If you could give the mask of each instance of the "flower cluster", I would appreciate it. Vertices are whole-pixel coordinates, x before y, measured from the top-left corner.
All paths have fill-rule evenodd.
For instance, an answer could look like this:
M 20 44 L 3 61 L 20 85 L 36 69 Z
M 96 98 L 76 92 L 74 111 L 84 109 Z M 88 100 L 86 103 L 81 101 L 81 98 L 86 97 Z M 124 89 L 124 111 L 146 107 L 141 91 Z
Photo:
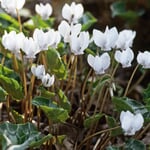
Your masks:
M 74 2 L 72 2 L 72 4 L 70 6 L 67 4 L 66 3 L 62 9 L 62 14 L 63 18 L 67 20 L 68 21 L 63 20 L 58 27 L 58 30 L 63 38 L 64 42 L 69 43 L 71 51 L 74 55 L 80 55 L 84 54 L 84 50 L 88 47 L 90 41 L 89 40 L 89 33 L 84 31 L 82 33 L 81 29 L 82 25 L 78 22 L 81 17 L 82 17 L 84 10 L 82 5 L 81 4 L 77 4 Z
M 38 78 L 39 79 L 41 79 L 43 86 L 48 87 L 52 86 L 54 83 L 54 79 L 55 81 L 54 75 L 50 76 L 50 74 L 46 73 L 44 66 L 45 65 L 38 65 L 37 67 L 33 65 L 31 68 L 31 70 L 32 74 Z
M 17 34 L 15 31 L 11 31 L 10 33 L 5 32 L 5 33 L 2 38 L 2 43 L 5 48 L 6 49 L 10 50 L 13 53 L 17 55 L 20 54 L 20 50 L 21 50 L 25 53 L 27 58 L 35 58 L 38 53 L 43 50 L 48 50 L 49 45 L 50 46 L 53 47 L 57 47 L 57 45 L 60 41 L 60 35 L 58 31 L 54 31 L 53 29 L 49 29 L 47 32 L 43 32 L 43 30 L 37 29 L 35 29 L 33 35 L 33 37 L 25 37 L 25 35 L 21 32 Z

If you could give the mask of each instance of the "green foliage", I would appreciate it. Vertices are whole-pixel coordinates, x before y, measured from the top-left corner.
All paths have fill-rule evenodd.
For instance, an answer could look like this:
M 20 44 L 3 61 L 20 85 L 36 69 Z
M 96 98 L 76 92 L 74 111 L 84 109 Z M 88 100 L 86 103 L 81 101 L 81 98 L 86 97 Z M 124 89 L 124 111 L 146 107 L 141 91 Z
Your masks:
M 53 26 L 55 18 L 54 20 L 54 18 L 50 18 L 46 20 L 42 20 L 42 18 L 40 16 L 36 15 L 37 16 L 32 16 L 32 18 L 31 18 L 34 24 L 34 28 L 48 28 Z M 27 25 L 26 26 L 27 28 Z
M 118 16 L 124 19 L 129 22 L 133 22 L 134 21 L 140 16 L 144 14 L 144 10 L 143 9 L 141 10 L 135 11 L 131 10 L 127 10 L 126 7 L 127 3 L 124 1 L 117 1 L 115 2 L 111 5 L 112 17 L 114 17 Z
M 41 110 L 42 109 L 49 120 L 55 123 L 63 122 L 67 120 L 69 116 L 68 113 L 68 111 L 62 108 L 58 107 L 52 107 L 44 106 L 40 106 Z
M 0 85 L 0 102 L 2 102 L 6 101 L 6 97 L 8 94 Z
M 129 141 L 128 139 L 125 146 L 125 150 L 146 150 L 146 147 L 143 142 L 142 142 L 138 140 L 133 139 L 129 139 Z
M 11 30 L 14 29 L 12 30 L 16 29 L 15 30 L 19 29 L 19 25 L 18 21 L 9 15 L 5 13 L 0 13 L 0 28 L 2 28 L 4 30 Z
M 51 100 L 44 97 L 38 96 L 40 97 L 34 97 L 36 98 L 32 99 L 32 104 L 38 107 L 42 106 L 45 105 L 43 106 L 53 107 L 57 107 L 57 103 Z
M 55 95 L 55 93 L 53 92 L 51 92 L 47 90 L 42 86 L 42 87 L 39 88 L 39 89 L 41 93 L 41 97 L 43 97 L 49 99 L 54 97 Z
M 89 12 L 88 12 L 84 13 L 84 14 L 80 20 L 80 22 L 82 25 L 82 31 L 88 30 L 89 28 L 97 22 L 97 19 Z
M 56 49 L 51 49 L 53 48 L 49 49 L 50 50 L 46 51 L 46 60 L 48 68 L 52 74 L 55 74 L 58 79 L 66 79 L 67 75 L 67 72 L 66 67 L 61 58 L 60 55 Z
M 0 124 L 0 141 L 1 149 L 4 150 L 25 150 L 30 147 L 37 147 L 39 146 L 46 141 L 51 138 L 52 138 L 52 134 L 51 136 L 50 134 L 45 137 L 39 132 L 37 130 L 33 124 L 32 123 L 20 124 L 13 124 L 8 122 L 4 122 L 6 123 Z
M 0 74 L 1 74 L 7 77 L 12 78 L 18 81 L 20 81 L 20 78 L 18 74 L 13 70 L 7 67 L 3 66 L 0 64 Z
M 13 110 L 11 112 L 15 120 L 15 122 L 20 124 L 24 122 L 24 116 L 18 113 L 17 111 Z
M 118 125 L 117 122 L 114 117 L 108 116 L 106 116 L 106 120 L 109 127 L 110 128 L 116 127 Z M 122 134 L 122 129 L 120 128 L 116 129 L 111 131 L 111 136 L 116 136 Z
M 58 93 L 57 91 L 59 97 L 59 101 L 60 99 L 59 103 L 61 107 L 65 109 L 69 112 L 71 111 L 71 105 L 68 99 L 62 90 L 58 89 Z
M 18 100 L 21 100 L 24 96 L 22 89 L 22 87 L 18 82 L 18 81 L 12 78 L 10 78 L 0 74 L 0 84 L 5 91 L 7 91 L 7 93 L 13 97 Z
M 126 97 L 127 98 L 117 97 L 113 97 L 112 101 L 115 106 L 116 109 L 120 112 L 124 110 L 126 110 L 124 111 L 128 110 L 135 113 L 139 113 L 143 114 L 148 111 L 144 105 L 138 102 L 137 101 Z
M 150 107 L 150 84 L 148 84 L 148 86 L 145 90 L 144 88 L 143 95 L 143 99 L 147 107 L 148 105 Z M 150 110 L 150 108 L 148 109 Z
M 57 103 L 51 100 L 41 97 L 36 97 L 32 100 L 32 104 L 38 107 L 43 110 L 43 111 L 50 121 L 57 123 L 58 122 L 63 122 L 69 117 L 68 112 L 67 110 L 62 108 L 57 105 Z
M 93 124 L 97 123 L 104 115 L 105 114 L 98 113 L 89 117 L 84 120 L 84 125 L 86 128 L 90 128 Z

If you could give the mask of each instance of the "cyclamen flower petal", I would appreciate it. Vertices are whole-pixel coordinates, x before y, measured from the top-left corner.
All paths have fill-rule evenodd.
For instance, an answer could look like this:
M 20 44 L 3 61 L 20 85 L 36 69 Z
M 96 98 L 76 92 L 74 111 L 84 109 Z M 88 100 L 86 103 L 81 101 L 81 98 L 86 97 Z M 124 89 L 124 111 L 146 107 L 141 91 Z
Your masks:
M 21 50 L 23 46 L 23 42 L 25 38 L 24 34 L 21 32 L 17 34 L 15 31 L 10 31 L 12 32 L 8 33 L 5 31 L 5 33 L 2 38 L 2 43 L 5 48 L 6 49 L 10 50 L 12 53 L 16 54 L 20 53 L 20 48 Z
M 133 41 L 136 35 L 136 32 L 131 30 L 124 30 L 120 32 L 119 35 L 118 40 L 116 42 L 116 47 L 120 49 L 124 50 L 130 47 L 132 47 Z
M 84 50 L 88 47 L 89 43 L 89 33 L 87 32 L 82 32 L 78 35 L 80 36 L 76 36 L 72 35 L 71 38 L 70 45 L 72 53 L 76 54 L 74 55 L 79 55 L 84 54 Z
M 36 66 L 33 65 L 31 68 L 31 70 L 32 74 L 38 78 L 38 79 L 42 79 L 42 78 L 45 74 L 45 69 L 44 65 L 40 65 L 36 67 Z
M 83 6 L 81 5 L 83 4 L 77 4 L 74 2 L 72 2 L 70 6 L 67 4 L 66 3 L 62 9 L 62 14 L 63 18 L 67 20 L 67 22 L 68 20 L 70 24 L 72 22 L 73 23 L 77 23 L 80 18 L 82 17 L 84 10 Z
M 108 69 L 108 68 L 110 65 L 110 57 L 108 53 L 105 53 L 100 56 L 96 56 L 94 57 L 93 55 L 89 54 L 87 60 L 89 65 L 93 68 L 97 75 L 98 74 L 104 74 L 106 69 Z
M 51 5 L 48 3 L 44 5 L 41 3 L 40 4 L 36 4 L 35 9 L 38 15 L 39 14 L 42 18 L 43 20 L 47 20 L 51 15 L 53 10 Z
M 116 40 L 118 39 L 118 32 L 116 28 L 117 27 L 114 27 L 110 29 L 107 27 L 106 28 L 104 33 L 98 30 L 94 29 L 93 32 L 93 39 L 95 44 L 99 47 L 101 47 L 102 50 L 106 51 L 110 51 L 112 47 L 113 48 L 114 48 Z
M 138 57 L 137 55 L 137 60 L 138 64 L 142 65 L 143 67 L 143 68 L 147 69 L 150 68 L 150 52 L 146 51 L 144 52 L 139 52 Z
M 127 135 L 134 135 L 136 131 L 140 130 L 142 128 L 144 121 L 143 116 L 139 113 L 135 115 L 128 111 L 124 112 L 123 110 L 120 115 L 121 126 L 124 131 L 124 134 Z
M 25 38 L 24 41 L 23 48 L 22 49 L 24 53 L 25 53 L 27 58 L 35 58 L 35 55 L 40 52 L 38 45 L 33 39 L 34 38 L 28 37 L 30 38 Z
M 16 15 L 17 14 L 16 9 L 18 10 L 22 9 L 23 5 L 24 7 L 25 1 L 26 0 L 0 0 L 1 4 L 1 7 L 4 9 L 6 9 L 4 10 L 13 15 Z
M 69 25 L 66 21 L 62 21 L 58 27 L 58 30 L 60 34 L 64 39 L 64 42 L 67 42 L 65 43 L 70 42 L 70 36 L 73 35 L 75 36 L 79 34 L 81 30 L 82 25 L 80 24 L 72 25 L 74 24 Z
M 56 48 L 58 44 L 58 42 L 59 44 L 61 40 L 61 36 L 59 32 L 54 30 L 55 29 L 50 29 L 48 32 L 48 41 L 49 39 L 48 46 L 50 46 Z
M 121 51 L 117 50 L 115 53 L 115 58 L 117 62 L 121 63 L 123 68 L 130 67 L 131 65 L 132 60 L 134 59 L 134 55 L 133 51 L 129 48 L 126 50 Z
M 50 76 L 48 73 L 42 77 L 42 82 L 43 86 L 48 87 L 52 86 L 54 83 L 54 79 L 55 81 L 54 75 Z

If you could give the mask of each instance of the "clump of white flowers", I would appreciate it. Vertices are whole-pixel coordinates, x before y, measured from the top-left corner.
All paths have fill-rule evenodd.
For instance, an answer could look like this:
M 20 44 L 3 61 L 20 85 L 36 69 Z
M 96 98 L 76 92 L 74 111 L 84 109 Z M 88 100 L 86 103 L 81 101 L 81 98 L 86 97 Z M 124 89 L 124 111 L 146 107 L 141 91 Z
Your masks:
M 62 36 L 65 43 L 69 43 L 71 52 L 75 55 L 80 55 L 84 54 L 84 50 L 88 47 L 90 40 L 90 38 L 89 33 L 84 31 L 82 33 L 81 31 L 82 25 L 77 21 L 82 17 L 84 10 L 82 4 L 77 4 L 74 2 L 72 2 L 70 6 L 67 4 L 66 3 L 62 9 L 62 14 L 63 18 L 67 20 L 68 21 L 63 20 L 58 27 L 58 30 L 61 36 Z
M 39 80 L 40 78 L 44 87 L 49 87 L 53 85 L 55 80 L 55 79 L 54 75 L 50 76 L 50 74 L 46 73 L 44 65 L 38 65 L 37 68 L 34 64 L 31 68 L 31 70 L 32 74 L 38 78 Z
M 142 65 L 142 67 L 146 69 L 150 68 L 150 52 L 146 51 L 142 52 L 139 52 L 138 57 L 137 55 L 137 60 L 138 64 Z
M 138 131 L 142 128 L 144 121 L 143 116 L 139 113 L 135 114 L 135 115 L 129 111 L 122 111 L 120 115 L 121 128 L 123 129 L 125 135 L 134 135 L 136 131 Z
M 1 4 L 1 6 L 4 10 L 12 15 L 16 15 L 17 13 L 16 9 L 17 10 L 18 10 L 22 9 L 25 3 L 25 0 L 0 0 Z
M 45 20 L 49 19 L 49 18 L 52 14 L 53 10 L 52 6 L 48 3 L 44 5 L 45 4 L 39 3 L 41 4 L 37 4 L 36 3 L 35 8 L 36 13 L 40 15 L 43 20 Z

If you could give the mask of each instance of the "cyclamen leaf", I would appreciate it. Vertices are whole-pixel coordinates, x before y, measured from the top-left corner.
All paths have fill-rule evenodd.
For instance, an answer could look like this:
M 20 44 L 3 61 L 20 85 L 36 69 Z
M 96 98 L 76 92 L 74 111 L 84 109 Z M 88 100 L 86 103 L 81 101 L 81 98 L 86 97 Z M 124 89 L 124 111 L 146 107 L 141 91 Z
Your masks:
M 43 106 L 53 107 L 57 107 L 57 103 L 47 98 L 39 96 L 40 97 L 34 97 L 36 98 L 32 99 L 32 104 L 38 107 Z
M 62 90 L 59 89 L 58 92 L 58 94 L 60 102 L 60 106 L 65 109 L 69 112 L 71 111 L 71 105 L 68 99 Z
M 44 138 L 40 132 L 39 133 L 35 126 L 31 123 L 21 124 L 14 124 L 7 122 L 6 122 L 0 125 L 0 143 L 2 150 L 25 150 L 30 147 L 33 146 L 31 147 L 39 146 L 44 142 L 53 137 L 51 136 L 53 135 L 48 135 L 45 137 Z
M 116 109 L 120 112 L 124 110 L 126 110 L 124 111 L 128 110 L 134 113 L 139 113 L 144 114 L 145 112 L 149 112 L 148 111 L 144 105 L 138 102 L 137 101 L 126 97 L 127 98 L 117 97 L 113 97 L 112 101 L 115 106 Z
M 48 68 L 52 74 L 55 74 L 57 78 L 58 77 L 60 79 L 66 79 L 67 75 L 67 71 L 65 66 L 62 60 L 61 59 L 61 58 L 57 50 L 53 49 L 48 49 L 50 50 L 46 51 L 46 60 Z
M 7 92 L 0 86 L 0 102 L 4 102 L 6 99 Z
M 84 125 L 86 128 L 90 128 L 93 124 L 97 123 L 104 115 L 100 113 L 93 115 L 84 120 Z
M 106 120 L 109 127 L 112 128 L 118 126 L 117 122 L 116 122 L 115 118 L 114 118 L 110 116 L 106 116 Z M 116 129 L 111 131 L 111 136 L 116 136 L 122 134 L 122 129 L 120 128 Z
M 146 150 L 146 147 L 143 142 L 142 142 L 138 140 L 133 139 L 129 139 L 129 141 L 128 139 L 125 146 L 125 150 Z
M 64 122 L 67 118 L 68 120 L 69 114 L 68 116 L 68 111 L 62 108 L 57 107 L 59 108 L 57 108 L 45 106 L 40 106 L 40 107 L 44 112 L 46 116 L 47 116 L 49 120 L 55 123 L 62 122 Z
M 89 12 L 88 12 L 84 13 L 84 14 L 80 20 L 80 21 L 82 25 L 82 31 L 88 30 L 89 28 L 97 22 L 97 19 Z
M 11 78 L 5 77 L 7 76 L 0 75 L 0 84 L 4 90 L 6 90 L 8 94 L 9 94 L 13 97 L 18 100 L 22 99 L 24 96 L 22 89 L 22 87 L 18 82 L 18 81 Z

